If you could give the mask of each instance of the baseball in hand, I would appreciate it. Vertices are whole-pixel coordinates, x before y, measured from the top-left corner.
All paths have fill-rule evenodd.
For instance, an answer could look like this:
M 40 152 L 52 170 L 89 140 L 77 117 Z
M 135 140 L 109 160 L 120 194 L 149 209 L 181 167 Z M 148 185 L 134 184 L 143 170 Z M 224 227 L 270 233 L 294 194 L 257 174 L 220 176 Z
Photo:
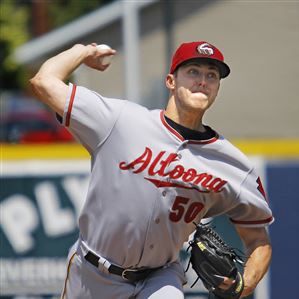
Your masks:
M 110 64 L 112 60 L 114 55 L 106 55 L 108 56 L 103 56 L 99 58 L 102 65 L 106 65 Z M 100 50 L 104 50 L 111 49 L 111 47 L 105 44 L 96 45 L 98 46 L 96 47 Z

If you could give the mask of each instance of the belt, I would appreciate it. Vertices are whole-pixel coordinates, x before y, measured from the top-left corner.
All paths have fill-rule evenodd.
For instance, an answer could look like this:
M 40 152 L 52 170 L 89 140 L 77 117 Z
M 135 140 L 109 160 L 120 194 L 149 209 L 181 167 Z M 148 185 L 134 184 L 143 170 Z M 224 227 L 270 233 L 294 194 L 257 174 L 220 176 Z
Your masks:
M 109 273 L 117 275 L 122 277 L 123 279 L 128 280 L 131 282 L 136 282 L 142 280 L 143 280 L 149 275 L 155 271 L 162 268 L 162 267 L 153 268 L 135 269 L 131 269 L 129 268 L 125 269 L 115 265 L 111 264 L 110 264 L 108 268 L 107 268 Z M 101 257 L 97 256 L 97 255 L 90 251 L 88 251 L 88 252 L 84 257 L 87 261 L 93 265 L 98 268 Z

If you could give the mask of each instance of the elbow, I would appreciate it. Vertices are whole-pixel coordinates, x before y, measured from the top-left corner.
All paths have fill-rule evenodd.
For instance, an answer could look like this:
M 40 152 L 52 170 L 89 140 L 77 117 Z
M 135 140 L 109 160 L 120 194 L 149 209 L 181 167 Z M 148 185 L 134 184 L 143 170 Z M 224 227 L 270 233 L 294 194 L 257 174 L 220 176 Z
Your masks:
M 45 97 L 43 96 L 48 93 L 47 91 L 49 87 L 49 80 L 44 76 L 37 73 L 34 77 L 29 80 L 29 84 L 33 92 L 39 100 L 41 100 Z
M 30 86 L 34 89 L 32 90 L 35 90 L 43 85 L 43 83 L 44 79 L 37 73 L 34 77 L 29 80 L 29 82 Z
M 41 88 L 42 84 L 42 79 L 37 73 L 34 77 L 29 80 L 29 85 L 30 83 L 31 88 L 35 94 L 37 94 L 39 89 Z

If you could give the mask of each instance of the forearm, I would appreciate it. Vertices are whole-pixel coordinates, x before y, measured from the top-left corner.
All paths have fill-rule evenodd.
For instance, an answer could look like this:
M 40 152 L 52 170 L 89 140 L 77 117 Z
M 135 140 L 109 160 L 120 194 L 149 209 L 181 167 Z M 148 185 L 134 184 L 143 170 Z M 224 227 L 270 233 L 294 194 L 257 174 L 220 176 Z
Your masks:
M 40 69 L 37 73 L 30 81 L 33 89 L 37 97 L 38 98 L 53 109 L 56 112 L 61 115 L 63 114 L 65 100 L 67 96 L 68 88 L 64 82 L 72 73 L 76 68 L 82 64 L 88 55 L 91 50 L 90 46 L 86 46 L 77 44 L 71 48 L 49 59 L 42 65 Z
M 112 49 L 98 49 L 96 44 L 94 43 L 86 46 L 78 44 L 67 50 L 49 59 L 43 64 L 38 72 L 30 81 L 33 89 L 38 98 L 53 109 L 56 112 L 61 115 L 63 114 L 66 99 L 68 92 L 68 86 L 63 82 L 83 63 L 89 67 L 103 72 L 109 65 L 103 65 L 100 57 L 107 55 L 113 55 L 117 52 Z
M 76 44 L 71 48 L 47 60 L 42 66 L 38 72 L 36 76 L 52 76 L 62 81 L 66 80 L 84 61 L 88 55 L 89 51 L 90 51 L 88 47 L 80 44 Z
M 236 226 L 236 229 L 245 247 L 247 259 L 243 275 L 244 279 L 244 284 L 245 286 L 241 298 L 245 297 L 251 294 L 254 290 L 259 282 L 263 277 L 267 271 L 271 260 L 272 250 L 271 244 L 268 233 L 265 227 L 257 227 L 255 228 Z
M 269 267 L 271 259 L 272 250 L 270 244 L 265 244 L 263 245 L 259 245 L 254 249 L 248 248 L 247 253 L 249 256 L 245 265 L 244 273 L 243 278 L 244 276 L 244 286 L 245 284 L 244 290 L 241 297 L 245 297 L 249 295 L 253 292 L 257 285 L 266 273 Z

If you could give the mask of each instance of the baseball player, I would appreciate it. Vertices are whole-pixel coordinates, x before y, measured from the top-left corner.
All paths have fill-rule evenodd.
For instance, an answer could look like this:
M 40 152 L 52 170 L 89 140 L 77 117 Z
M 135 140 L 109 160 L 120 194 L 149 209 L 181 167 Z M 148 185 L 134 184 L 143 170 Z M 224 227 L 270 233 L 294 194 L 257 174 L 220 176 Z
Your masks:
M 100 58 L 117 54 L 115 50 L 98 48 L 96 44 L 84 45 L 78 44 L 45 62 L 30 82 L 38 98 L 52 108 L 62 119 L 63 123 L 91 154 L 91 176 L 86 201 L 79 219 L 79 239 L 70 251 L 66 278 L 61 298 L 118 298 L 184 298 L 183 286 L 186 282 L 184 272 L 179 260 L 179 252 L 183 244 L 195 229 L 194 222 L 198 223 L 204 218 L 226 214 L 236 226 L 237 231 L 244 243 L 248 257 L 245 268 L 243 298 L 251 293 L 267 271 L 271 257 L 271 247 L 266 228 L 273 220 L 260 178 L 249 161 L 241 152 L 209 126 L 203 124 L 202 120 L 205 112 L 215 101 L 222 79 L 229 75 L 230 69 L 219 49 L 204 41 L 184 43 L 178 48 L 173 57 L 169 73 L 165 81 L 170 94 L 166 110 L 149 110 L 128 100 L 109 98 L 87 88 L 63 82 L 82 64 L 103 72 L 109 65 L 103 65 Z M 233 283 L 227 276 L 220 286 L 225 290 Z

